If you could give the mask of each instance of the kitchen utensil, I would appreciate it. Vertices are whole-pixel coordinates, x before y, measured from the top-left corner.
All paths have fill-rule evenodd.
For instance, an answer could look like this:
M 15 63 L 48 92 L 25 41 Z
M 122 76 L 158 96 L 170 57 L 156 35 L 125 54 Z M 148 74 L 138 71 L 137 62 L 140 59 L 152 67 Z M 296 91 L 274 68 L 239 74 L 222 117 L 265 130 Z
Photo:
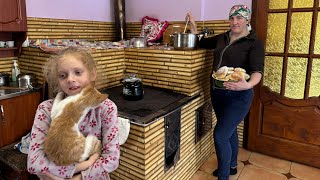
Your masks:
M 188 15 L 187 18 L 187 19 L 184 31 L 184 33 L 186 33 L 186 29 L 189 22 L 189 18 L 190 19 Z
M 0 86 L 8 85 L 9 83 L 9 74 L 2 72 L 0 72 Z
M 5 45 L 6 43 L 6 47 L 12 48 L 13 46 L 14 48 L 14 41 L 6 41 Z
M 199 34 L 185 33 L 179 33 L 174 35 L 174 41 L 173 43 L 174 49 L 179 50 L 191 50 L 196 48 L 198 42 L 200 37 L 204 35 L 201 34 L 197 35 Z
M 147 42 L 146 38 L 141 36 L 142 37 L 136 37 L 131 39 L 130 41 L 130 45 L 134 46 L 132 47 L 142 48 L 147 47 Z
M 5 46 L 5 41 L 0 41 L 0 48 L 4 48 Z
M 136 77 L 136 75 L 134 74 L 131 75 L 125 78 L 120 80 L 120 81 L 123 85 L 123 95 L 126 100 L 131 100 L 133 101 L 142 99 L 144 94 L 143 86 L 142 81 L 140 78 Z
M 32 73 L 28 73 L 24 74 L 20 74 L 17 76 L 18 84 L 20 88 L 32 88 L 37 85 L 37 81 L 36 76 Z

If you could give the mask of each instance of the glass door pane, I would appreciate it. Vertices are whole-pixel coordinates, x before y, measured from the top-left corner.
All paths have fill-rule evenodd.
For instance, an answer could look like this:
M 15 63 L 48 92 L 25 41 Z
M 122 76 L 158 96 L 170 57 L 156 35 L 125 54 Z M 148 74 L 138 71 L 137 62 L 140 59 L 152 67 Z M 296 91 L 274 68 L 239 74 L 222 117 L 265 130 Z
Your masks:
M 271 0 L 269 3 L 269 9 L 287 9 L 288 7 L 288 0 Z
M 289 57 L 288 60 L 287 72 L 286 77 L 286 81 L 285 96 L 290 98 L 297 99 L 303 99 L 304 97 L 305 83 L 306 78 L 307 62 L 307 58 L 299 58 Z
M 281 81 L 283 65 L 283 59 L 282 57 L 266 56 L 265 59 L 264 77 L 263 81 L 263 85 L 268 87 L 273 91 L 279 93 L 280 93 L 281 87 Z
M 320 59 L 313 59 L 313 65 L 312 69 L 311 74 L 310 86 L 309 97 L 319 97 L 320 95 Z
M 315 0 L 293 0 L 293 8 L 309 8 L 313 7 L 314 3 Z
M 310 35 L 311 31 L 312 16 L 312 12 L 294 12 L 296 13 L 292 13 L 292 21 L 291 25 L 290 36 L 289 53 L 293 53 L 308 54 L 309 52 Z
M 266 52 L 276 52 L 283 53 L 284 51 L 285 37 L 287 18 L 287 13 L 269 13 L 268 16 L 268 26 L 266 42 Z

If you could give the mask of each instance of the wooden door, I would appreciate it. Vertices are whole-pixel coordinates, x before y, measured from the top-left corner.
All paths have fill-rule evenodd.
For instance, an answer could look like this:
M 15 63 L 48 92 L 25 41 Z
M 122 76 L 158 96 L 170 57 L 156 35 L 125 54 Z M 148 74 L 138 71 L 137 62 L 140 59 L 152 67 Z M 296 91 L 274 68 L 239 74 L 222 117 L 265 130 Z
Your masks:
M 0 127 L 0 148 L 4 146 L 21 140 L 21 136 L 22 137 L 31 131 L 36 110 L 40 102 L 40 93 L 38 92 L 29 94 L 23 95 L 3 100 L 0 101 L 0 105 L 4 111 L 1 112 L 0 119 L 1 124 Z
M 248 143 L 248 149 L 270 155 L 320 168 L 320 56 L 320 13 L 319 0 L 252 0 L 253 10 L 252 24 L 260 39 L 264 41 L 266 50 L 265 69 L 263 80 L 255 89 L 255 96 L 249 116 Z
M 26 15 L 26 9 L 25 0 L 1 0 L 0 3 L 1 10 L 0 13 L 0 31 L 5 31 L 16 32 L 27 31 L 27 29 L 26 22 L 27 24 Z

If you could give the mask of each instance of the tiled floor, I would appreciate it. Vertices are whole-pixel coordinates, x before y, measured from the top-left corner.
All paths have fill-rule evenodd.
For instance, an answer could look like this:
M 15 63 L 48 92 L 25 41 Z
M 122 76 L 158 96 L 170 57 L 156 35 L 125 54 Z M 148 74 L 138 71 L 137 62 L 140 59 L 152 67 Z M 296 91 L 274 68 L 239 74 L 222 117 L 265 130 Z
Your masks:
M 320 169 L 315 168 L 296 163 L 290 161 L 279 159 L 265 155 L 253 152 L 241 148 L 239 149 L 238 164 L 238 172 L 236 175 L 230 176 L 230 180 L 288 180 L 320 180 Z M 212 172 L 217 168 L 217 163 L 216 154 L 212 154 L 202 165 L 196 173 L 192 177 L 190 180 L 216 180 L 217 177 L 212 176 Z

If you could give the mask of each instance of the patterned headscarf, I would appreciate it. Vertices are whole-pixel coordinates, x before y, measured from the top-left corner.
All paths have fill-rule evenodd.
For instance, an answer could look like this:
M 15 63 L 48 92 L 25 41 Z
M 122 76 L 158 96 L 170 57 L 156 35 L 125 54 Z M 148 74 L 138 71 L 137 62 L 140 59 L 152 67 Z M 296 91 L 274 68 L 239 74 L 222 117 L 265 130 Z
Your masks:
M 245 5 L 234 5 L 230 10 L 229 17 L 239 15 L 243 17 L 247 20 L 249 20 L 250 12 L 249 8 Z

